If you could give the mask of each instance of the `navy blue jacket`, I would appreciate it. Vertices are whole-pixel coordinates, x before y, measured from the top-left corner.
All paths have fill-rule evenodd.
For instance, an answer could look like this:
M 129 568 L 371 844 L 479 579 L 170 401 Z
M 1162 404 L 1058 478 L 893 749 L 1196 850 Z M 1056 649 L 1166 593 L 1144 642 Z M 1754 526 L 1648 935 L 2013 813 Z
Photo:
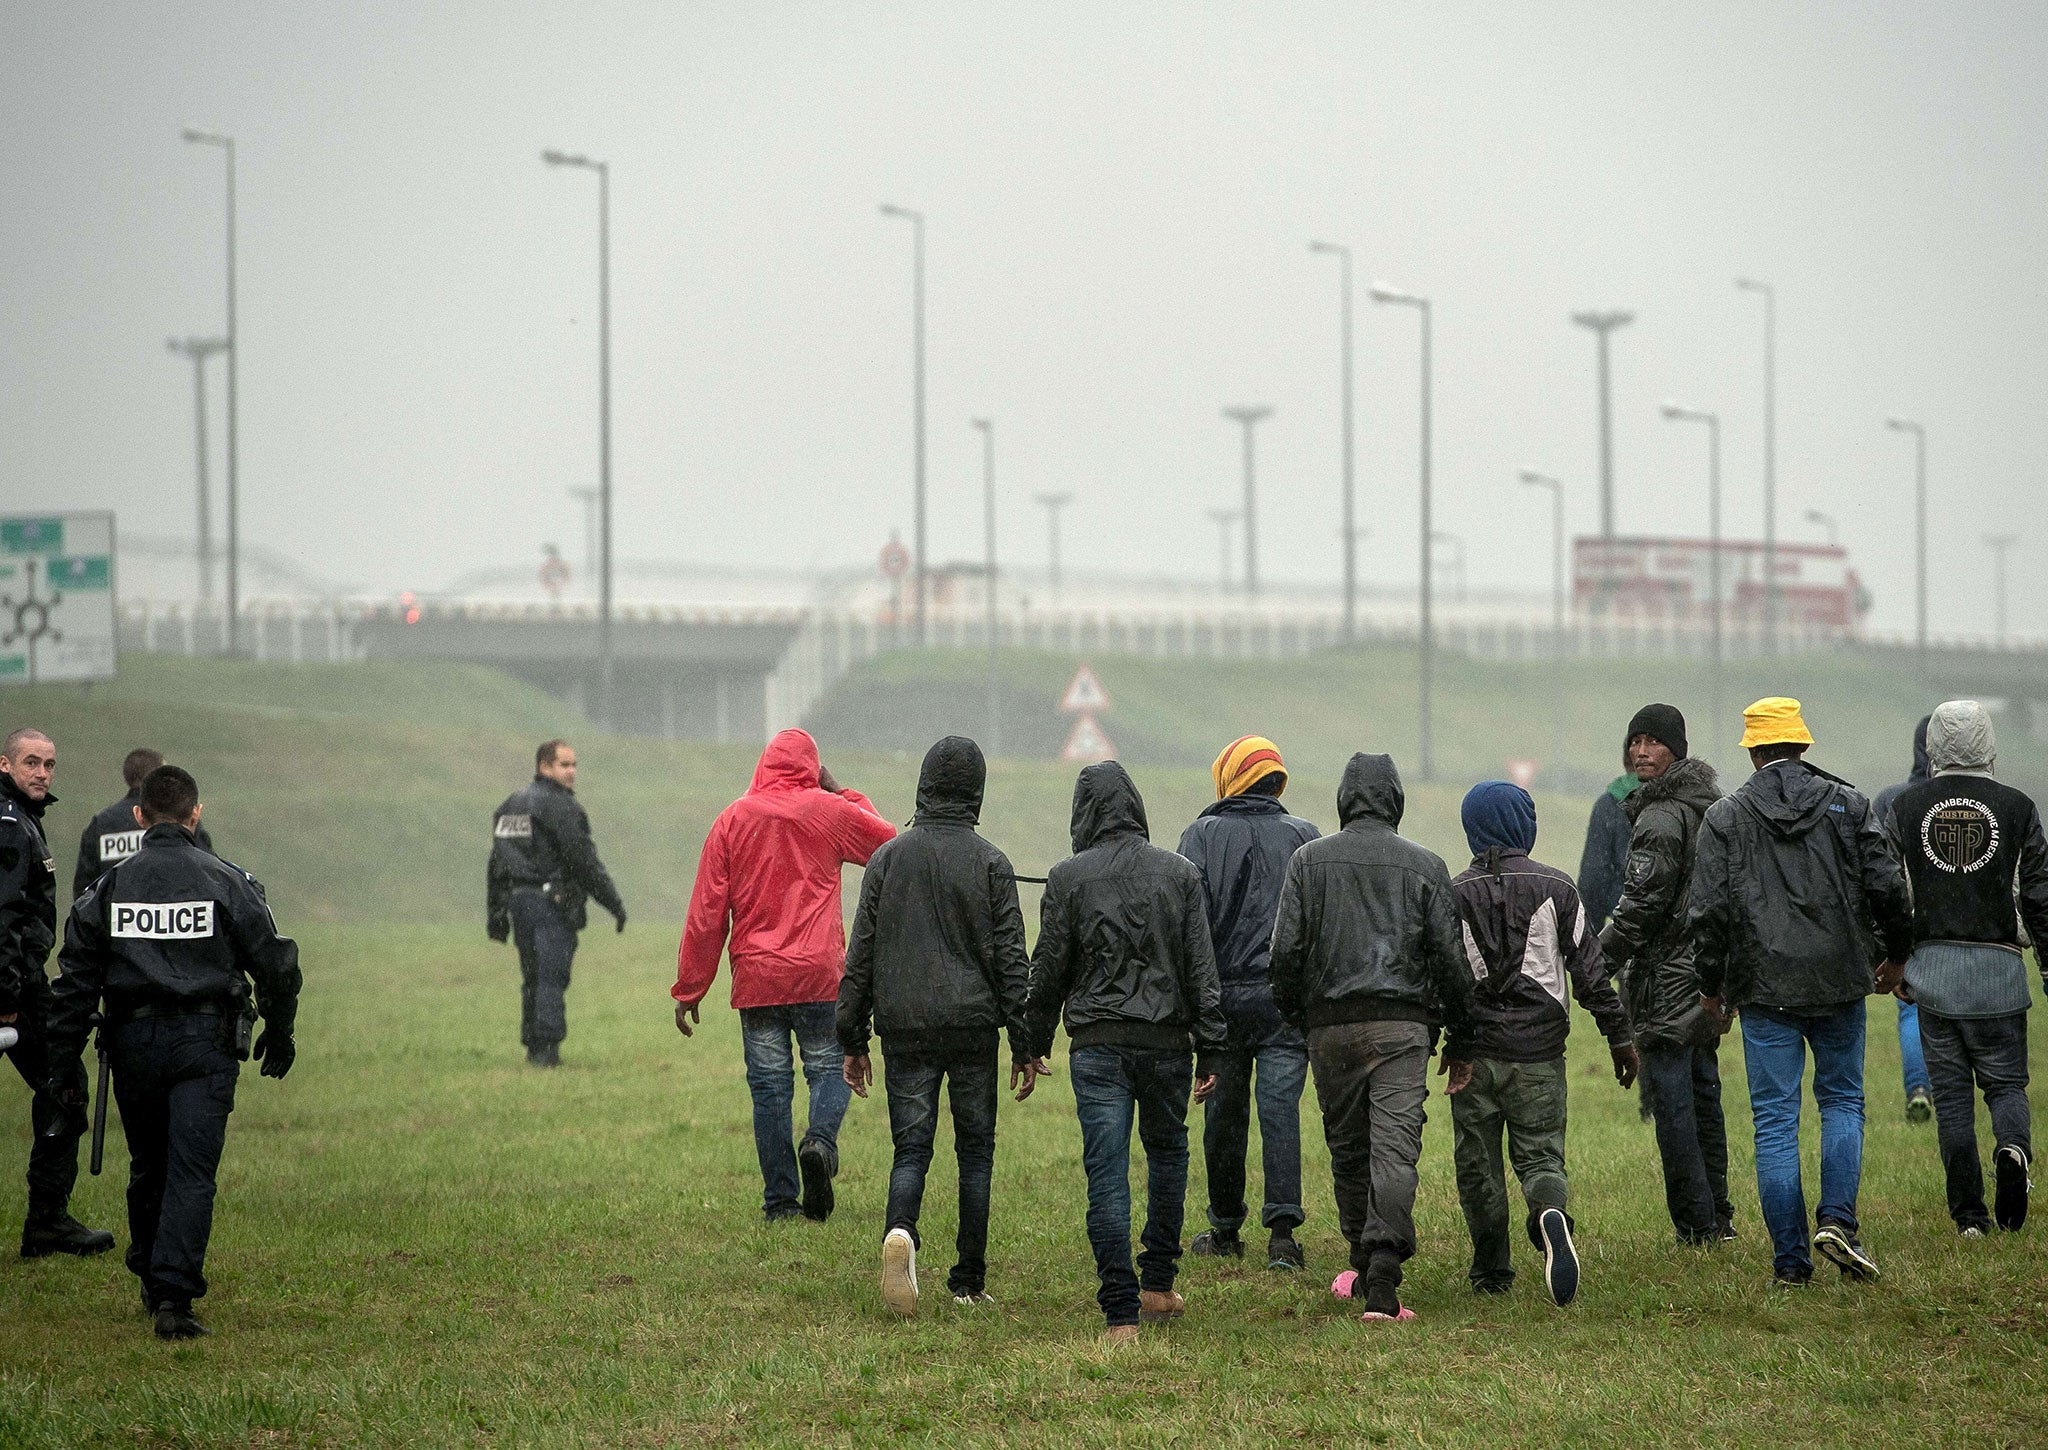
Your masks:
M 1280 1034 L 1295 1035 L 1281 1020 L 1273 1001 L 1270 979 L 1271 941 L 1289 860 L 1300 846 L 1320 836 L 1312 823 L 1289 814 L 1277 797 L 1254 794 L 1229 797 L 1210 804 L 1183 834 L 1177 850 L 1201 872 L 1205 905 L 1233 1047 L 1260 1047 Z

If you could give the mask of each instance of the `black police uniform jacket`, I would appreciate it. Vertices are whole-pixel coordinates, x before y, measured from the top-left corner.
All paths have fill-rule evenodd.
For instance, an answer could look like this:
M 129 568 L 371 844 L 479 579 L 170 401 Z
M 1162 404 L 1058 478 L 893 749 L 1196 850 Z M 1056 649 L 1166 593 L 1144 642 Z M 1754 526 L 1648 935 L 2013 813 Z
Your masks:
M 1912 904 L 1903 868 L 1865 797 L 1846 782 L 1800 760 L 1765 765 L 1736 792 L 1710 807 L 1700 827 L 1688 920 L 1701 990 L 1739 1008 L 1753 1004 L 1790 1010 L 1840 1008 L 1873 992 L 1876 963 L 1884 956 L 1903 963 L 1912 948 Z
M 1459 920 L 1450 874 L 1440 857 L 1397 833 L 1406 802 L 1397 769 L 1389 755 L 1360 753 L 1353 755 L 1340 782 L 1337 802 L 1342 830 L 1300 847 L 1290 861 L 1272 941 L 1271 976 L 1276 1004 L 1284 1019 L 1305 1030 L 1331 1025 L 1382 1020 L 1410 1021 L 1447 1029 L 1446 1053 L 1467 1056 L 1473 976 L 1463 959 Z
M 42 826 L 43 814 L 56 797 L 32 801 L 8 775 L 0 774 L 0 1015 L 35 1009 L 46 988 L 43 966 L 55 942 L 55 866 Z
M 837 1001 L 836 1030 L 843 1052 L 858 1056 L 869 1051 L 870 1019 L 890 1050 L 969 1050 L 1008 1028 L 1013 1058 L 1030 1057 L 1024 1018 L 1030 970 L 1016 880 L 1008 858 L 976 832 L 986 768 L 977 745 L 961 737 L 949 737 L 932 746 L 921 767 L 913 826 L 878 848 L 866 866 Z
M 1600 946 L 1611 968 L 1620 973 L 1622 994 L 1638 1045 L 1666 1050 L 1715 1044 L 1722 1029 L 1700 1008 L 1700 987 L 1688 925 L 1688 909 L 1702 819 L 1721 794 L 1717 774 L 1706 761 L 1687 756 L 1674 762 L 1663 775 L 1641 785 L 1621 806 L 1632 824 L 1619 901 L 1600 935 Z
M 140 799 L 140 788 L 136 787 L 94 815 L 82 834 L 77 862 L 74 871 L 73 897 L 82 896 L 88 887 L 106 870 L 133 855 L 139 848 L 146 828 L 138 823 L 134 813 Z M 194 839 L 203 850 L 214 851 L 213 841 L 202 823 L 194 832 Z
M 621 899 L 594 846 L 587 814 L 570 789 L 538 773 L 531 783 L 509 796 L 493 815 L 492 847 L 487 868 L 487 927 L 492 938 L 503 942 L 510 933 L 510 896 L 518 889 L 540 890 L 560 910 L 572 928 L 580 930 L 587 922 L 586 899 L 591 899 L 623 921 L 625 913 Z
M 1047 1053 L 1062 1014 L 1072 1049 L 1100 1045 L 1152 1050 L 1198 1052 L 1197 1075 L 1206 1075 L 1205 1057 L 1226 1047 L 1227 1031 L 1199 873 L 1187 859 L 1149 844 L 1144 802 L 1122 766 L 1113 761 L 1086 767 L 1077 779 L 1070 825 L 1074 855 L 1052 868 L 1043 896 L 1027 1012 L 1033 1057 Z
M 102 875 L 72 907 L 60 956 L 60 974 L 52 986 L 49 1034 L 56 1061 L 73 1060 L 84 1048 L 93 1011 L 104 998 L 109 1019 L 118 1021 L 142 1006 L 158 1010 L 213 1006 L 229 1014 L 246 1005 L 253 980 L 256 1005 L 269 1029 L 289 1035 L 293 1029 L 301 980 L 297 945 L 278 933 L 261 886 L 253 876 L 206 851 L 179 824 L 159 823 L 146 830 L 140 851 Z

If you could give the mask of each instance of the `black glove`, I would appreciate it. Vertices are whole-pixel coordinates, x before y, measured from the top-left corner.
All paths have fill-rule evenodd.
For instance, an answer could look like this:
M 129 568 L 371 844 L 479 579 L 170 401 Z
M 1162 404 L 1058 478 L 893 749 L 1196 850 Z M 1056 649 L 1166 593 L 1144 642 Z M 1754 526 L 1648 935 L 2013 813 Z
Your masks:
M 45 1131 L 47 1136 L 60 1137 L 66 1129 L 75 1134 L 83 1134 L 89 1125 L 87 1116 L 88 1098 L 87 1076 L 82 1059 L 73 1058 L 67 1067 L 59 1067 L 44 1086 L 44 1093 L 60 1109 L 60 1115 Z
M 254 1044 L 253 1056 L 262 1063 L 260 1070 L 262 1076 L 281 1079 L 287 1075 L 295 1059 L 295 1041 L 290 1029 L 267 1027 Z
M 616 913 L 616 933 L 622 933 L 625 928 L 627 920 L 626 914 L 623 908 Z
M 510 937 L 510 925 L 508 919 L 501 917 L 492 917 L 487 924 L 487 934 L 490 940 L 497 943 L 504 943 Z

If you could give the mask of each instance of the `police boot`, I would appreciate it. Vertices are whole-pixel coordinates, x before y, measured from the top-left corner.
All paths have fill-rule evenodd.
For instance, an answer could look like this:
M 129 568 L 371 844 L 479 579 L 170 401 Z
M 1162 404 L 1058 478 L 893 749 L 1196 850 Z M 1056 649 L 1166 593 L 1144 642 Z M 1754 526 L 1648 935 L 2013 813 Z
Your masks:
M 210 1334 L 210 1330 L 195 1318 L 189 1301 L 165 1301 L 157 1307 L 154 1323 L 154 1334 L 161 1339 L 170 1340 L 194 1338 Z
M 59 1253 L 81 1256 L 92 1256 L 108 1251 L 115 1245 L 111 1232 L 89 1229 L 65 1212 L 52 1218 L 31 1219 L 24 1225 L 20 1247 L 21 1258 L 31 1259 Z

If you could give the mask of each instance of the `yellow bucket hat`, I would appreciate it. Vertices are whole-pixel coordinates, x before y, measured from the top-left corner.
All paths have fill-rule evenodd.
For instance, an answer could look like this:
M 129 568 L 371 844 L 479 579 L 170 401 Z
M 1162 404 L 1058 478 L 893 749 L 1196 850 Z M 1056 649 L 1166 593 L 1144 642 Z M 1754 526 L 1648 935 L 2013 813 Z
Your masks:
M 1763 746 L 1788 743 L 1810 746 L 1816 743 L 1802 717 L 1800 701 L 1789 697 L 1768 697 L 1757 701 L 1744 710 L 1745 732 L 1738 746 L 1745 750 Z
M 1279 773 L 1283 790 L 1288 775 L 1276 745 L 1265 737 L 1249 735 L 1230 742 L 1214 761 L 1212 771 L 1219 800 L 1242 794 L 1268 775 Z

